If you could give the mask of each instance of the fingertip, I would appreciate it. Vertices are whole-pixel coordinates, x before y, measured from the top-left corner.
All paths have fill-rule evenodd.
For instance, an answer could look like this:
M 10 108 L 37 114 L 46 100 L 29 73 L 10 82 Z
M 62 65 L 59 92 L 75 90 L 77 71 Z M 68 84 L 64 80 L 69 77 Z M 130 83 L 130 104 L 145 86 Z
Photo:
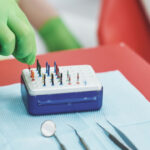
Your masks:
M 33 65 L 35 61 L 36 57 L 36 55 L 34 54 L 32 54 L 24 58 L 19 58 L 15 56 L 14 56 L 17 60 L 21 62 L 29 65 Z
M 25 58 L 24 59 L 25 62 L 29 65 L 33 65 L 35 62 L 36 57 L 35 54 L 31 54 L 33 55 L 30 55 Z

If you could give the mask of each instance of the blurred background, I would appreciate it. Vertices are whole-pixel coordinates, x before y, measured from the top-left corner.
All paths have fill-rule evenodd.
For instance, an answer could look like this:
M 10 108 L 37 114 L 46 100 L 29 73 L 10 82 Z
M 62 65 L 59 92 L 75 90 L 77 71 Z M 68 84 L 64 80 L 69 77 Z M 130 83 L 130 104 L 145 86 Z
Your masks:
M 51 0 L 47 0 L 58 12 L 64 22 L 73 34 L 78 40 L 84 48 L 91 48 L 99 45 L 116 44 L 119 42 L 124 42 L 128 45 L 135 51 L 142 56 L 142 57 L 150 62 L 149 47 L 149 42 L 150 38 L 149 31 L 147 24 L 143 18 L 141 11 L 137 12 L 137 7 L 134 5 L 140 1 L 145 12 L 146 16 L 150 23 L 150 0 L 135 0 L 127 1 L 127 3 L 133 3 L 126 6 L 125 11 L 120 15 L 117 4 L 120 3 L 119 6 L 121 10 L 124 9 L 124 5 L 126 1 L 123 3 L 117 0 L 116 1 L 106 0 Z M 46 47 L 44 43 L 39 35 L 35 29 L 36 34 L 37 54 L 47 53 Z M 115 16 L 115 20 L 113 20 L 115 13 L 118 13 Z M 100 19 L 101 14 L 104 19 Z M 135 6 L 134 11 L 131 9 Z M 125 25 L 128 21 L 128 26 Z M 105 5 L 102 5 L 104 1 Z M 121 35 L 125 33 L 127 35 Z M 9 56 L 10 59 L 13 56 Z M 101 11 L 104 13 L 102 15 Z M 124 20 L 124 16 L 125 18 L 127 20 Z M 129 36 L 134 35 L 131 37 Z M 119 26 L 119 31 L 118 29 Z M 99 40 L 98 38 L 99 35 Z

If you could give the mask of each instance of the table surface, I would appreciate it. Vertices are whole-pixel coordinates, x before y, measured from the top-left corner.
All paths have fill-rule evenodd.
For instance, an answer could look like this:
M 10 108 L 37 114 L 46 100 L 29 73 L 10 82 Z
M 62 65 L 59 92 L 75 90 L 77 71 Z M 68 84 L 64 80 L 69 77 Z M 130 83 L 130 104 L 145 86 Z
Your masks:
M 122 43 L 121 44 L 115 45 L 102 46 L 94 48 L 92 48 L 84 50 L 85 49 L 67 51 L 55 52 L 37 56 L 37 57 L 42 65 L 43 66 L 45 66 L 45 62 L 47 61 L 52 64 L 55 60 L 56 61 L 58 65 L 75 65 L 88 64 L 92 66 L 96 72 L 104 72 L 108 71 L 117 70 L 121 71 L 126 78 L 148 99 L 150 102 L 150 91 L 149 93 L 150 85 L 150 65 L 144 60 L 130 49 L 129 47 Z M 8 60 L 0 61 L 0 86 L 2 86 L 20 82 L 20 77 L 22 70 L 28 67 L 26 64 L 23 64 L 14 59 L 10 60 Z M 34 67 L 35 65 L 31 66 Z

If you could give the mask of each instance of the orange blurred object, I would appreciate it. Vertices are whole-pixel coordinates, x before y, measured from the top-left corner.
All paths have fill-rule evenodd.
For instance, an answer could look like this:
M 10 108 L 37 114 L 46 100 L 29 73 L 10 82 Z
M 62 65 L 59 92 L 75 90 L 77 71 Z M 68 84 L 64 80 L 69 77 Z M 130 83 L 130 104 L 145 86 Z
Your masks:
M 139 0 L 103 0 L 101 16 L 100 17 L 100 22 L 98 30 L 98 38 L 101 45 L 112 44 L 116 44 L 122 42 L 126 43 L 129 46 L 137 53 L 146 60 L 150 63 L 150 25 L 148 19 L 145 14 L 141 4 Z

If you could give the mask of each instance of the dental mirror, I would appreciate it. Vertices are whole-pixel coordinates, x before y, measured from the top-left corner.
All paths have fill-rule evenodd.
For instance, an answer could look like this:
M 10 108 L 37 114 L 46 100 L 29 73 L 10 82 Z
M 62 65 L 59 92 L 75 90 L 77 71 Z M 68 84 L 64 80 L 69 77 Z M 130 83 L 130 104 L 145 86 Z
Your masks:
M 50 120 L 47 120 L 43 122 L 41 126 L 41 132 L 43 136 L 48 137 L 54 136 L 54 135 L 56 131 L 56 126 L 54 122 Z
M 44 137 L 52 137 L 53 136 L 59 144 L 62 150 L 67 150 L 65 146 L 63 145 L 55 134 L 56 132 L 56 126 L 54 122 L 50 120 L 48 120 L 44 121 L 41 125 L 41 132 Z

